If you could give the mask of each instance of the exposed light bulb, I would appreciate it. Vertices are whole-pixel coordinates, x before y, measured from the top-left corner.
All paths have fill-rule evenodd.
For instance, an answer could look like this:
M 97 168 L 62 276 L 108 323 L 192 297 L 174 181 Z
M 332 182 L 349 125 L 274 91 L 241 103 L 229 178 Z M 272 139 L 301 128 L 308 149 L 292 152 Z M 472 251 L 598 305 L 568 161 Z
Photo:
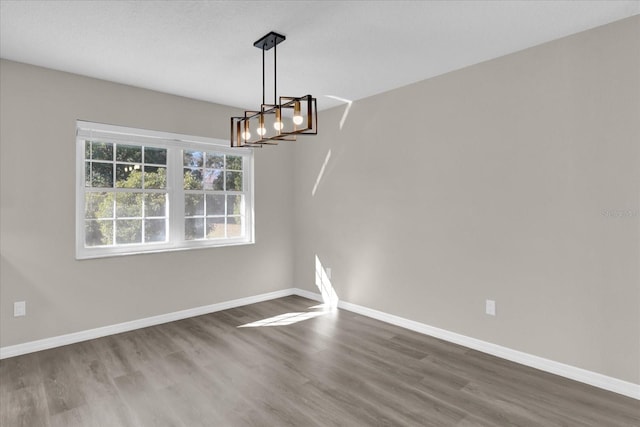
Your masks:
M 265 135 L 266 133 L 266 129 L 264 125 L 264 116 L 261 114 L 259 117 L 259 125 L 257 129 L 257 132 L 261 137 Z
M 276 108 L 275 112 L 275 116 L 274 129 L 278 131 L 282 130 L 283 126 L 283 124 L 281 118 L 281 112 L 280 108 Z
M 297 125 L 301 125 L 303 121 L 303 118 L 300 112 L 300 102 L 296 101 L 294 104 L 293 124 Z
M 246 121 L 244 123 L 244 130 L 241 134 L 242 138 L 246 141 L 250 139 L 251 138 L 251 134 L 249 130 L 249 123 L 250 122 Z

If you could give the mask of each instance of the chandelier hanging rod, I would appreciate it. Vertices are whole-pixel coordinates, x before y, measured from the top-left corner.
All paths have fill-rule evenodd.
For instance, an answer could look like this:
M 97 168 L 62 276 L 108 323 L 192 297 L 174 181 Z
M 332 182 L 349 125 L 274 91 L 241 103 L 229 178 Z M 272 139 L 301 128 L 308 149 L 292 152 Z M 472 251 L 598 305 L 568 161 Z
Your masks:
M 265 104 L 265 51 L 274 48 L 274 104 L 276 104 L 277 98 L 277 45 L 286 40 L 286 36 L 277 33 L 272 31 L 253 43 L 254 46 L 262 50 L 262 79 L 263 91 L 262 104 Z

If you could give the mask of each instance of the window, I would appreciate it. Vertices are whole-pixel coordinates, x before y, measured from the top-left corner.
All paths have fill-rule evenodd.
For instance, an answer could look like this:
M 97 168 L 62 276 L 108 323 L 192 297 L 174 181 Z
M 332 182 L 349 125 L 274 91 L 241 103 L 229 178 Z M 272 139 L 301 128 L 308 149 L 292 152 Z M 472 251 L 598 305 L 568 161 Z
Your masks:
M 227 148 L 223 141 L 77 121 L 76 257 L 80 259 L 127 254 L 253 243 L 252 175 L 253 157 L 251 150 Z

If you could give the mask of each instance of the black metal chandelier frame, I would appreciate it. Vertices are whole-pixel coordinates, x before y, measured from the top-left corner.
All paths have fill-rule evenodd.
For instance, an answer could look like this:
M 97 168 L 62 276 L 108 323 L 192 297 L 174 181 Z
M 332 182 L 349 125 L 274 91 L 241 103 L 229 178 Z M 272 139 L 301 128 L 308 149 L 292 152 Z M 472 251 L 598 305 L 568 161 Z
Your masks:
M 272 31 L 255 42 L 254 46 L 262 50 L 262 103 L 259 111 L 246 110 L 243 116 L 231 117 L 231 147 L 261 147 L 265 145 L 277 145 L 279 141 L 295 141 L 298 134 L 308 134 L 313 135 L 317 134 L 317 99 L 309 95 L 299 97 L 277 96 L 277 45 L 286 40 L 285 36 Z M 267 104 L 265 100 L 265 52 L 274 48 L 274 99 L 272 104 Z

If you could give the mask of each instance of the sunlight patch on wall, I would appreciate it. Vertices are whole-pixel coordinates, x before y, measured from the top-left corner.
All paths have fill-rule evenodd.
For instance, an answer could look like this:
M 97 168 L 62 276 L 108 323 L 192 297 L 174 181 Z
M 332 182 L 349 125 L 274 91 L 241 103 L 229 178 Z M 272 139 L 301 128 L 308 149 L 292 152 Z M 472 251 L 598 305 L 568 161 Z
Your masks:
M 333 308 L 337 307 L 339 299 L 323 266 L 318 256 L 316 254 L 315 261 L 316 285 L 321 293 L 323 301 L 323 306 L 327 308 Z
M 353 102 L 354 101 L 343 98 L 331 95 L 326 95 L 326 97 L 340 101 L 346 103 L 346 107 L 341 118 L 339 126 L 339 127 L 341 131 L 347 118 Z
M 322 165 L 312 190 L 312 196 L 314 196 L 321 181 L 325 171 L 325 169 L 331 157 L 331 148 L 328 152 Z

